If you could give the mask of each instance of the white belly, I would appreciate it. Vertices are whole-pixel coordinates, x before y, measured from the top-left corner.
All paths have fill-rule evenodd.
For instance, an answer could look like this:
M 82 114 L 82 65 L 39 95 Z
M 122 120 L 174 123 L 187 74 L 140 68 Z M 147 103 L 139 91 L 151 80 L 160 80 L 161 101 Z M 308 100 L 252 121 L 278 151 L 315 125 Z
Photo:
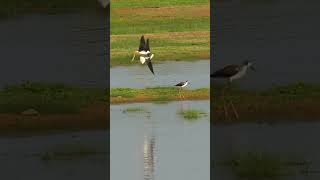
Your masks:
M 140 56 L 140 61 L 143 65 L 145 63 L 146 59 L 145 57 Z
M 242 68 L 238 73 L 230 78 L 231 83 L 234 79 L 235 80 L 238 79 L 242 77 L 246 74 L 246 68 Z

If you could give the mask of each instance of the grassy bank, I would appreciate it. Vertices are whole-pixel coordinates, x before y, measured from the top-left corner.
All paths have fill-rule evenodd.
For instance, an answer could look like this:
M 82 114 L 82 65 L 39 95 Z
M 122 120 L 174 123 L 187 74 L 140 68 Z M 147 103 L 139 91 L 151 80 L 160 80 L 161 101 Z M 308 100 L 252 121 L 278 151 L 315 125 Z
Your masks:
M 320 107 L 320 85 L 301 83 L 296 83 L 286 86 L 276 87 L 265 90 L 257 91 L 245 91 L 234 88 L 230 90 L 226 91 L 226 95 L 225 97 L 226 101 L 232 101 L 236 108 L 240 116 L 238 121 L 252 121 L 256 122 L 259 121 L 265 121 L 280 120 L 284 121 L 305 120 L 305 121 L 312 120 L 319 120 L 320 116 L 319 105 Z M 233 116 L 230 120 L 226 119 L 224 115 L 223 103 L 222 99 L 221 88 L 217 87 L 212 87 L 214 100 L 211 101 L 211 108 L 213 112 L 211 119 L 213 123 L 234 122 L 238 122 Z M 228 109 L 230 115 L 232 115 L 232 110 L 229 105 Z
M 30 13 L 49 13 L 68 12 L 79 9 L 98 9 L 102 10 L 101 6 L 98 1 L 94 0 L 48 0 L 44 1 L 38 0 L 0 0 L 0 18 L 10 17 L 21 14 Z
M 111 55 L 111 65 L 124 65 L 135 64 L 130 61 L 133 52 L 139 45 L 140 36 L 144 34 L 146 38 L 150 38 L 150 43 L 151 49 L 155 55 L 154 62 L 165 60 L 186 60 L 209 59 L 210 49 L 210 1 L 206 0 L 194 1 L 187 1 L 179 0 L 171 1 L 167 0 L 163 1 L 158 1 L 154 0 L 142 2 L 126 0 L 122 0 L 111 3 L 111 47 L 110 51 Z
M 0 134 L 21 133 L 36 133 L 66 130 L 69 131 L 75 130 L 96 129 L 104 129 L 108 128 L 109 113 L 106 101 L 107 99 L 105 90 L 96 88 L 86 88 L 74 87 L 61 84 L 54 84 L 30 82 L 26 82 L 19 85 L 8 86 L 0 91 Z M 39 114 L 31 115 L 23 114 L 24 110 L 33 109 Z
M 179 89 L 174 87 L 154 87 L 152 88 L 139 89 L 127 88 L 112 88 L 110 94 L 110 100 L 111 104 L 120 103 L 146 102 L 164 102 L 176 100 L 180 100 L 179 91 Z M 202 89 L 190 90 L 183 90 L 181 93 L 187 101 L 188 100 L 192 100 L 209 99 L 209 89 L 207 88 L 200 88 Z

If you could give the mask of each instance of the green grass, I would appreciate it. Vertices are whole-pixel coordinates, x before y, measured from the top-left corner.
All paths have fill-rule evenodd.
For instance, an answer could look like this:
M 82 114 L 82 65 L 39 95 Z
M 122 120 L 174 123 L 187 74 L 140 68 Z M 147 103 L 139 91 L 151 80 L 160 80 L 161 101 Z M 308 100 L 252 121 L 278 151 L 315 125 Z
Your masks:
M 119 103 L 136 102 L 145 101 L 162 102 L 166 102 L 174 100 L 180 100 L 179 97 L 179 89 L 175 87 L 150 87 L 148 88 L 143 89 L 125 88 L 112 88 L 110 94 L 111 99 L 111 103 Z M 198 88 L 200 89 L 190 90 L 183 90 L 182 92 L 186 100 L 187 99 L 209 99 L 209 88 Z
M 0 113 L 20 113 L 25 110 L 32 108 L 36 110 L 41 114 L 69 113 L 74 113 L 79 112 L 80 108 L 85 106 L 91 103 L 99 101 L 103 101 L 106 95 L 104 89 L 92 88 L 84 88 L 68 86 L 63 84 L 55 83 L 26 82 L 18 85 L 11 85 L 7 86 L 2 90 L 0 92 Z
M 178 113 L 186 119 L 189 120 L 195 120 L 200 118 L 206 115 L 206 113 L 202 111 L 194 109 L 186 109 L 188 110 L 183 110 Z
M 208 2 L 208 0 L 167 0 L 118 0 L 116 1 L 111 3 L 111 7 L 115 8 L 132 7 L 154 7 L 173 6 L 188 5 L 192 5 L 207 4 Z
M 133 97 L 138 94 L 138 90 L 130 88 L 112 88 L 110 93 L 110 97 L 124 97 L 126 98 Z
M 197 1 L 189 0 L 185 1 L 181 0 L 169 1 L 150 0 L 141 2 L 136 0 L 131 1 L 127 0 L 119 0 L 111 3 L 111 16 L 110 21 L 111 43 L 111 60 L 110 62 L 112 66 L 119 65 L 126 65 L 135 64 L 130 61 L 133 52 L 138 47 L 141 34 L 145 34 L 147 38 L 150 37 L 150 43 L 152 51 L 155 55 L 154 62 L 166 60 L 186 60 L 209 59 L 210 55 L 210 22 L 209 9 L 200 10 L 200 8 L 210 7 L 210 0 L 204 0 Z M 186 33 L 189 35 L 183 34 L 178 35 L 169 33 Z M 207 15 L 201 15 L 203 11 L 208 12 Z M 175 51 L 168 51 L 168 49 L 175 49 Z M 135 8 L 146 8 L 141 10 Z M 178 51 L 180 53 L 174 53 Z

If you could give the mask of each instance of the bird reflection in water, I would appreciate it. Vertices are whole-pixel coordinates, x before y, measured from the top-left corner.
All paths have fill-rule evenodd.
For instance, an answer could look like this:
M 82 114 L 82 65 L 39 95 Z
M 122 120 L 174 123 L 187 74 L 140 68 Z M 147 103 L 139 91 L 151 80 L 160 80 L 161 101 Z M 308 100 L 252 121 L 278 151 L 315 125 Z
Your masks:
M 153 130 L 150 113 L 147 116 L 147 120 L 146 124 L 150 125 L 148 129 L 147 127 L 146 130 L 150 130 L 149 132 L 145 132 L 143 145 L 144 145 L 143 149 L 144 159 L 144 180 L 154 180 L 154 173 L 156 160 L 155 149 L 155 144 L 156 140 L 154 135 Z

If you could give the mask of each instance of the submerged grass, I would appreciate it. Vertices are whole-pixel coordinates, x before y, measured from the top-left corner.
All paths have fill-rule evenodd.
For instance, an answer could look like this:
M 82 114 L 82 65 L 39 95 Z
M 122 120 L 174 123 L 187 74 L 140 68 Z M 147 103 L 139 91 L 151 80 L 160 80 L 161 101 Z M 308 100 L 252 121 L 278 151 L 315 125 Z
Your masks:
M 188 110 L 183 110 L 178 113 L 186 119 L 189 120 L 195 120 L 200 118 L 206 115 L 206 113 L 202 111 L 195 109 L 186 109 Z
M 86 157 L 104 153 L 107 153 L 105 149 L 105 152 L 99 151 L 95 148 L 87 145 L 75 143 L 72 144 L 63 144 L 57 145 L 50 150 L 48 150 L 40 154 L 40 159 L 47 162 L 49 161 L 58 160 L 72 160 L 82 158 L 86 158 Z
M 289 171 L 288 167 L 284 163 L 282 158 L 271 154 L 259 152 L 251 152 L 247 153 L 234 155 L 234 157 L 230 162 L 230 166 L 232 170 L 232 171 L 237 177 L 250 180 L 263 179 L 276 179 L 280 177 L 280 176 L 289 175 Z
M 142 112 L 147 112 L 147 110 L 141 107 L 129 107 L 125 109 L 121 112 L 126 113 Z
M 137 49 L 140 37 L 142 34 L 151 39 L 150 44 L 152 51 L 155 55 L 155 62 L 165 60 L 182 60 L 209 59 L 210 49 L 210 0 L 190 1 L 177 0 L 173 1 L 157 1 L 155 0 L 140 2 L 125 0 L 121 0 L 111 3 L 111 27 L 110 31 L 111 33 L 110 42 L 111 65 L 127 65 L 132 64 L 130 60 L 132 56 L 133 51 Z M 172 52 L 170 49 L 176 49 Z M 178 51 L 180 53 L 174 53 Z

